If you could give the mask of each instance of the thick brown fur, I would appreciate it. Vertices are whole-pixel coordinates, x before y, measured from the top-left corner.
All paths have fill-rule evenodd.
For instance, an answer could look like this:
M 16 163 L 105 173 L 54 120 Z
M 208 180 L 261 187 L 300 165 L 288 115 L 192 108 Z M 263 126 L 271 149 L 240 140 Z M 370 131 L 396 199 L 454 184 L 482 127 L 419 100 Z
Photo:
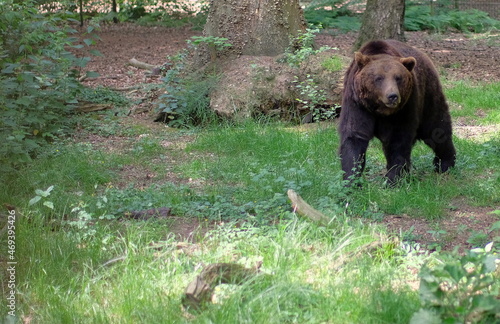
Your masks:
M 362 172 L 365 166 L 365 156 L 369 141 L 374 137 L 381 140 L 387 163 L 387 179 L 392 184 L 411 169 L 411 150 L 417 140 L 423 140 L 435 153 L 434 165 L 437 172 L 444 172 L 454 166 L 456 153 L 452 140 L 452 128 L 448 105 L 444 96 L 437 71 L 429 57 L 422 52 L 401 42 L 393 40 L 373 41 L 366 44 L 356 53 L 353 61 L 345 74 L 342 106 L 339 129 L 340 137 L 340 154 L 345 180 L 351 180 Z

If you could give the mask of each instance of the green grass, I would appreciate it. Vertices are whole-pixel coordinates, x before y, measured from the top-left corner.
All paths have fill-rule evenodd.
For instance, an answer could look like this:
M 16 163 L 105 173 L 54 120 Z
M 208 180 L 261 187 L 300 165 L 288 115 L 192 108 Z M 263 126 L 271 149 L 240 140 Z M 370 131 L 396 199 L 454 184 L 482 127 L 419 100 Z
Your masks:
M 65 208 L 68 200 L 73 200 L 80 195 L 91 195 L 95 190 L 95 186 L 103 185 L 111 180 L 113 176 L 112 168 L 117 164 L 118 160 L 100 151 L 94 151 L 90 145 L 77 145 L 71 146 L 60 143 L 54 145 L 46 151 L 44 155 L 37 158 L 36 162 L 14 172 L 2 175 L 2 183 L 6 184 L 0 195 L 0 201 L 17 206 L 24 206 L 28 200 L 35 196 L 35 189 L 45 189 L 52 185 L 56 185 L 51 197 L 58 207 Z
M 334 318 L 340 323 L 347 321 L 370 323 L 391 322 L 407 322 L 418 306 L 417 292 L 404 288 L 397 292 L 390 290 L 393 285 L 401 286 L 408 273 L 397 271 L 393 265 L 401 262 L 394 256 L 384 260 L 361 259 L 354 263 L 357 271 L 350 271 L 337 261 L 346 253 L 359 249 L 363 244 L 375 240 L 375 229 L 353 224 L 332 229 L 318 228 L 307 223 L 295 219 L 273 226 L 236 228 L 232 226 L 221 227 L 189 254 L 180 252 L 176 247 L 178 243 L 161 230 L 167 224 L 154 222 L 113 226 L 98 226 L 96 232 L 82 240 L 76 230 L 54 231 L 40 223 L 35 228 L 27 227 L 25 222 L 20 224 L 18 233 L 19 241 L 17 254 L 27 256 L 19 259 L 20 312 L 31 316 L 39 322 L 64 323 L 128 323 L 145 322 L 180 323 L 189 322 L 180 310 L 180 298 L 187 284 L 194 279 L 199 263 L 232 262 L 253 266 L 258 260 L 263 261 L 263 271 L 267 276 L 218 292 L 221 303 L 213 305 L 194 319 L 194 323 L 217 322 L 246 322 L 257 323 L 310 322 L 315 323 Z M 102 264 L 118 255 L 127 257 L 106 267 Z M 158 248 L 149 248 L 150 242 L 161 242 Z
M 260 200 L 277 193 L 284 195 L 288 189 L 295 189 L 309 202 L 316 206 L 324 203 L 335 212 L 339 212 L 347 202 L 352 202 L 351 206 L 343 211 L 349 214 L 369 216 L 380 212 L 388 214 L 399 214 L 406 213 L 431 219 L 442 217 L 450 205 L 450 201 L 454 198 L 466 196 L 472 204 L 489 205 L 497 203 L 500 189 L 496 180 L 498 173 L 494 166 L 500 164 L 500 157 L 498 153 L 498 138 L 485 143 L 477 143 L 456 139 L 458 155 L 457 162 L 458 168 L 449 174 L 440 175 L 433 172 L 432 167 L 433 154 L 429 148 L 420 142 L 413 151 L 413 170 L 408 182 L 395 189 L 381 189 L 385 162 L 380 143 L 374 140 L 369 146 L 365 186 L 348 197 L 345 189 L 341 185 L 340 165 L 336 153 L 338 138 L 334 125 L 327 125 L 302 131 L 295 129 L 288 129 L 278 125 L 264 126 L 255 124 L 239 129 L 233 127 L 206 133 L 187 149 L 197 152 L 211 152 L 215 154 L 183 166 L 183 172 L 187 175 L 215 180 L 215 190 L 230 184 L 238 184 L 231 194 L 238 203 L 243 204 L 251 200 Z M 493 174 L 492 178 L 486 177 L 485 181 L 475 181 L 479 176 Z
M 494 125 L 500 123 L 500 82 L 475 84 L 467 81 L 453 82 L 446 87 L 445 92 L 448 99 L 457 105 L 452 111 L 452 118 L 462 117 L 475 124 L 488 125 Z
M 456 168 L 448 174 L 435 174 L 432 170 L 432 151 L 420 142 L 413 149 L 413 172 L 401 186 L 391 189 L 383 187 L 384 159 L 380 143 L 376 140 L 370 144 L 366 171 L 362 188 L 349 190 L 343 187 L 337 151 L 339 138 L 334 124 L 326 123 L 297 127 L 284 124 L 251 122 L 176 133 L 125 124 L 115 118 L 94 118 L 96 124 L 89 131 L 118 145 L 99 146 L 90 141 L 77 143 L 70 139 L 55 143 L 33 163 L 13 173 L 0 175 L 4 190 L 0 194 L 0 202 L 15 205 L 19 220 L 16 226 L 17 294 L 17 314 L 39 323 L 408 323 L 420 306 L 418 291 L 408 288 L 407 282 L 416 281 L 415 269 L 435 257 L 400 247 L 374 222 L 387 214 L 406 214 L 411 217 L 435 220 L 447 214 L 456 200 L 475 206 L 498 206 L 500 202 L 499 170 L 500 158 L 500 137 L 494 136 L 485 142 L 454 137 L 458 154 Z M 202 265 L 231 261 L 251 268 L 261 261 L 263 274 L 239 286 L 228 285 L 217 290 L 217 303 L 211 304 L 202 312 L 188 315 L 181 310 L 181 299 L 187 285 L 200 273 Z M 170 233 L 171 220 L 132 221 L 122 218 L 126 211 L 171 207 L 173 215 L 198 221 L 213 220 L 214 228 L 196 244 L 182 243 Z M 487 115 L 473 117 L 474 108 L 463 108 L 465 116 L 486 124 L 500 124 L 493 100 L 480 101 L 495 94 L 495 85 L 482 84 L 480 92 L 465 83 L 447 87 L 447 94 L 454 105 L 473 106 L 480 102 Z M 285 192 L 293 188 L 313 206 L 333 218 L 329 226 L 318 226 L 293 214 Z M 32 206 L 28 204 L 38 188 L 44 190 L 53 185 L 55 190 Z M 139 169 L 135 179 L 123 184 L 123 170 Z M 453 95 L 459 85 L 477 101 Z M 162 145 L 180 141 L 182 134 L 195 138 L 186 145 Z M 155 180 L 144 186 L 142 182 L 150 172 L 157 173 Z M 2 269 L 0 277 L 6 295 L 6 273 Z M 378 241 L 375 249 L 367 250 L 366 245 Z M 2 302 L 0 317 L 8 312 Z M 48 201 L 54 204 L 53 210 L 42 204 Z M 7 246 L 6 238 L 1 236 L 1 246 Z M 471 236 L 470 240 L 478 241 L 483 238 Z
M 336 56 L 332 56 L 324 60 L 321 64 L 324 68 L 331 72 L 341 71 L 345 68 L 345 64 L 341 57 Z

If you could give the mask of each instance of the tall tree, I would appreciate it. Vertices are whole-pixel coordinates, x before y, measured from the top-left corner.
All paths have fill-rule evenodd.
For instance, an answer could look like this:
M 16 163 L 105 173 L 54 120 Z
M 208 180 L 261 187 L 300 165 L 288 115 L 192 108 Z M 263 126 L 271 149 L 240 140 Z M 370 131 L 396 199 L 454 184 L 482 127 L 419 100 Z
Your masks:
M 363 16 L 361 28 L 357 39 L 352 49 L 357 50 L 366 42 L 377 39 L 394 39 L 404 41 L 404 24 L 405 0 L 367 0 L 366 8 Z
M 272 56 L 284 53 L 290 42 L 290 37 L 297 36 L 300 31 L 305 31 L 307 26 L 298 0 L 211 0 L 206 24 L 204 30 L 204 36 L 222 37 L 227 38 L 232 47 L 227 50 L 229 54 L 244 55 L 258 55 Z

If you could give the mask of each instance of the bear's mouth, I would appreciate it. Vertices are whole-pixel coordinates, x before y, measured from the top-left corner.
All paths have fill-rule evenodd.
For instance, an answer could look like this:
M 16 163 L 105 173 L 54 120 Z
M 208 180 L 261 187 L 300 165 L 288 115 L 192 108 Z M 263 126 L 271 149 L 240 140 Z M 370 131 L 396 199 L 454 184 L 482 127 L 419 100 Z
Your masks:
M 399 100 L 398 100 L 394 102 L 392 101 L 388 102 L 386 101 L 382 101 L 375 110 L 378 114 L 387 116 L 395 113 L 399 110 L 400 106 L 400 104 Z
M 394 109 L 398 107 L 399 103 L 400 102 L 386 102 L 384 103 L 385 107 L 392 109 Z
M 382 100 L 382 101 L 386 107 L 392 109 L 397 108 L 401 101 L 401 99 L 398 93 L 394 92 L 390 93 Z

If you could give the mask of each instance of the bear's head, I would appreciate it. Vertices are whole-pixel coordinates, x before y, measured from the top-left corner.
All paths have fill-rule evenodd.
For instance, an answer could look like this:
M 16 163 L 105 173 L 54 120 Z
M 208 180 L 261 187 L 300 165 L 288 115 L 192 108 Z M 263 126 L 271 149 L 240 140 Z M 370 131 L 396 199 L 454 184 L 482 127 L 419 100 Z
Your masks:
M 414 80 L 411 72 L 416 64 L 416 59 L 412 57 L 397 57 L 385 54 L 375 55 L 365 55 L 359 52 L 355 52 L 355 64 L 357 64 L 357 71 L 355 77 L 355 90 L 360 100 L 368 109 L 375 113 L 388 116 L 395 113 L 405 105 L 412 93 Z

